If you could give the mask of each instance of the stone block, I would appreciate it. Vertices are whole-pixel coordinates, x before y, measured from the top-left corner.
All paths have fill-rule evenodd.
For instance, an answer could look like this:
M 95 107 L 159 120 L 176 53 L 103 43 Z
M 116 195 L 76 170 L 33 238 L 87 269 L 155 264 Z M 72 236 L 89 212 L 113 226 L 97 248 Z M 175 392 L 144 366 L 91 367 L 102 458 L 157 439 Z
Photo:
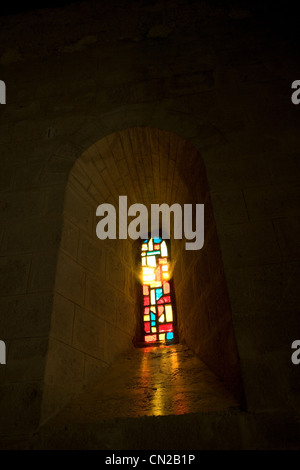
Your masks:
M 49 333 L 52 305 L 52 295 L 48 293 L 42 294 L 35 294 L 15 296 L 6 296 L 1 298 L 0 305 L 1 314 L 0 317 L 0 327 L 1 335 L 5 338 L 15 338 L 30 337 L 34 336 L 39 337 L 45 336 Z
M 75 307 L 74 303 L 61 295 L 55 292 L 53 302 L 53 307 L 51 319 L 51 327 L 50 336 L 54 338 L 67 344 L 71 345 L 72 341 Z
M 17 222 L 23 219 L 27 220 L 39 217 L 43 214 L 44 204 L 45 204 L 44 200 L 45 196 L 43 190 L 34 190 L 28 191 L 7 192 L 2 194 L 0 206 L 0 221 L 2 226 L 13 222 Z
M 42 410 L 42 420 L 47 418 L 65 405 L 74 395 L 82 390 L 84 379 L 84 354 L 72 347 L 53 339 L 50 339 L 45 376 Z
M 16 256 L 10 255 L 11 256 L 0 257 L 0 294 L 4 296 L 8 295 L 21 294 L 26 292 L 31 261 L 31 255 L 20 255 Z
M 275 185 L 273 186 L 268 186 L 244 190 L 246 205 L 247 205 L 250 221 L 263 218 L 280 218 L 298 216 L 299 214 L 300 191 L 299 187 L 291 185 Z
M 89 386 L 98 385 L 101 381 L 108 367 L 107 363 L 98 359 L 96 359 L 90 356 L 86 356 L 85 359 L 85 374 L 84 379 L 85 385 Z
M 15 434 L 22 434 L 35 431 L 39 424 L 42 389 L 41 384 L 37 382 L 19 383 L 0 385 L 1 409 L 0 434 L 10 435 Z
M 298 184 L 300 177 L 300 172 L 299 159 L 300 157 L 298 153 L 294 153 L 290 154 L 284 152 L 281 154 L 276 154 L 273 158 L 268 161 L 268 167 L 272 184 Z
M 119 330 L 124 331 L 128 334 L 134 336 L 136 328 L 137 322 L 140 322 L 142 317 L 142 311 L 139 306 L 136 305 L 136 302 L 133 301 L 126 296 L 120 293 L 117 299 L 116 304 L 116 326 Z M 137 319 L 137 313 L 140 313 L 140 317 L 139 315 Z
M 90 206 L 91 204 L 79 194 L 73 188 L 69 187 L 66 193 L 65 201 L 64 210 L 70 220 L 75 226 L 84 231 L 89 233 L 92 231 L 93 227 L 92 228 L 94 214 L 96 210 L 96 203 L 95 208 Z
M 85 309 L 78 307 L 75 308 L 74 326 L 72 346 L 84 353 L 95 358 L 103 360 L 104 354 L 104 345 L 106 332 L 106 321 Z M 111 338 L 112 342 L 113 338 Z
M 106 281 L 102 278 L 94 276 L 87 272 L 86 286 L 85 301 L 85 308 L 89 310 L 99 316 L 105 319 L 112 324 L 115 325 L 116 317 L 116 301 L 119 291 L 118 289 L 111 287 L 111 284 Z
M 65 193 L 66 189 L 64 184 L 59 184 L 52 187 L 45 189 L 45 199 L 44 216 L 61 216 L 63 210 Z
M 123 264 L 121 260 L 117 257 L 112 254 L 107 256 L 106 261 L 106 278 L 114 287 L 114 288 L 123 292 L 125 291 L 126 272 Z
M 211 195 L 214 217 L 217 225 L 227 225 L 245 223 L 248 221 L 248 217 L 244 199 L 242 191 L 238 189 L 234 190 L 228 190 L 224 191 L 214 192 Z
M 256 221 L 256 222 L 222 226 L 218 231 L 222 253 L 224 265 L 232 268 L 237 267 L 275 263 L 280 261 L 280 254 L 271 221 Z
M 28 292 L 50 291 L 53 290 L 56 276 L 57 250 L 50 252 L 43 252 L 33 255 L 30 270 L 29 282 L 28 287 Z
M 6 376 L 6 383 L 29 382 L 35 382 L 42 381 L 44 376 L 46 357 L 48 346 L 48 337 L 40 337 L 38 338 L 30 338 L 16 339 L 11 341 L 7 357 Z
M 244 388 L 246 396 L 247 408 L 250 412 L 254 410 L 257 412 L 284 408 L 286 404 L 287 372 L 287 364 L 285 354 L 272 352 L 257 355 L 251 358 L 245 358 L 241 357 L 241 365 Z
M 232 310 L 234 316 L 244 316 L 252 313 L 261 311 L 266 313 L 268 312 L 298 309 L 300 300 L 297 285 L 299 285 L 299 262 L 291 263 L 273 264 L 262 266 L 251 266 L 243 268 L 230 269 L 226 271 L 227 282 Z
M 96 242 L 87 237 L 82 234 L 80 235 L 78 246 L 78 253 L 77 260 L 79 264 L 83 266 L 88 270 L 93 272 L 103 277 L 105 276 L 105 256 L 104 245 Z M 109 258 L 108 263 L 112 262 L 111 257 L 107 257 Z
M 65 217 L 63 221 L 63 225 L 62 229 L 60 250 L 62 250 L 71 257 L 75 260 L 77 259 L 78 247 L 79 233 L 79 229 L 71 222 Z
M 47 218 L 38 218 L 40 219 L 27 221 L 26 220 L 10 225 L 10 227 L 6 229 L 2 244 L 1 252 L 5 254 L 30 253 L 58 249 L 60 240 L 61 226 L 60 228 L 61 222 L 59 219 Z
M 60 253 L 59 258 L 57 265 L 56 277 L 55 282 L 55 290 L 60 294 L 70 300 L 82 306 L 84 300 L 85 278 L 85 271 L 80 265 L 67 255 Z
M 294 218 L 285 218 L 273 219 L 273 224 L 276 236 L 277 241 L 279 245 L 281 253 L 284 259 L 291 260 L 299 260 L 300 256 L 300 218 L 292 217 Z

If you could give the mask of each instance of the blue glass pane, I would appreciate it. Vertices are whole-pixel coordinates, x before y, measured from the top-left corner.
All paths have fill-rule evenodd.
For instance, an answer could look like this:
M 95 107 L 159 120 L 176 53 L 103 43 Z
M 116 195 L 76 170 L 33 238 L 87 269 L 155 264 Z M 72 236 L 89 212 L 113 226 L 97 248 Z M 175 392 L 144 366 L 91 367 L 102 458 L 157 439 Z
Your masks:
M 161 298 L 163 294 L 163 290 L 162 288 L 158 288 L 157 290 L 156 288 L 156 301 L 160 299 Z
M 160 250 L 155 250 L 157 251 L 147 251 L 147 255 L 153 255 L 160 254 Z
M 173 332 L 170 332 L 166 333 L 166 339 L 169 340 L 173 339 Z
M 152 312 L 150 312 L 150 318 L 151 320 L 155 320 L 155 314 Z
M 153 240 L 154 244 L 156 244 L 161 243 L 162 239 L 160 238 L 154 238 Z
M 151 326 L 155 326 L 156 324 L 156 322 L 155 321 L 151 321 Z

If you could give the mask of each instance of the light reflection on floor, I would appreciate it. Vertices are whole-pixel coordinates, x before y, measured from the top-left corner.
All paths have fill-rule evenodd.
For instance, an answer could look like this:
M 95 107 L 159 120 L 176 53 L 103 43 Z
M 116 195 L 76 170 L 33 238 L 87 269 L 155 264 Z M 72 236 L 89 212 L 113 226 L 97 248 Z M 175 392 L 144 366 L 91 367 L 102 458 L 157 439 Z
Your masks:
M 238 406 L 237 402 L 216 377 L 186 346 L 178 345 L 149 347 L 136 349 L 108 369 L 100 384 L 86 391 L 75 399 L 51 421 L 56 422 L 91 422 L 117 418 L 149 416 L 181 415 L 181 414 L 224 410 L 228 408 Z

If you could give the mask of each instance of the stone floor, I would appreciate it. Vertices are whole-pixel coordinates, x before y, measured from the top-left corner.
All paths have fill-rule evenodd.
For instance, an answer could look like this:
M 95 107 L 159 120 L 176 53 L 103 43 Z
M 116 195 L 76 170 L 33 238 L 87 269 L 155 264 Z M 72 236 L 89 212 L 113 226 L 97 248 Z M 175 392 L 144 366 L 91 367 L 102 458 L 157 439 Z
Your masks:
M 80 423 L 100 421 L 115 418 L 135 418 L 143 416 L 156 416 L 179 415 L 191 413 L 219 411 L 238 406 L 237 402 L 225 388 L 217 377 L 209 370 L 205 364 L 186 347 L 180 344 L 175 345 L 138 348 L 108 369 L 100 384 L 80 395 L 55 417 L 51 420 L 51 424 L 76 422 Z
M 135 349 L 108 368 L 100 383 L 75 398 L 67 406 L 30 436 L 8 436 L 0 442 L 0 449 L 91 449 L 107 451 L 116 450 L 167 450 L 274 449 L 299 448 L 298 438 L 299 432 L 298 422 L 292 428 L 290 416 L 243 411 L 215 375 L 184 345 L 175 345 Z

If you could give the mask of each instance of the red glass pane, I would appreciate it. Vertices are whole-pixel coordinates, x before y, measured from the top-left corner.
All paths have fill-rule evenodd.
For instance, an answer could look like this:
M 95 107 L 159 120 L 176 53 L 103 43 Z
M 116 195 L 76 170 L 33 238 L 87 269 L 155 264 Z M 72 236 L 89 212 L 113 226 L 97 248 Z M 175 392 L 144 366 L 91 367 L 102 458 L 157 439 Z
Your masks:
M 157 304 L 170 303 L 171 303 L 171 299 L 170 296 L 164 296 L 160 298 L 157 302 Z
M 160 250 L 160 244 L 154 244 L 154 250 Z
M 167 323 L 169 324 L 165 324 L 159 325 L 159 332 L 169 332 L 173 331 L 173 324 L 171 323 Z
M 145 338 L 145 342 L 155 342 L 157 339 L 157 335 L 155 334 L 153 335 L 145 335 L 144 340 Z
M 150 305 L 150 301 L 149 296 L 144 296 L 144 306 L 149 305 Z
M 157 282 L 161 282 L 161 277 L 162 275 L 161 270 L 159 265 L 155 271 L 155 279 Z
M 149 286 L 145 285 L 143 285 L 143 295 L 147 296 L 148 294 L 149 296 Z
M 169 282 L 164 282 L 163 284 L 163 288 L 164 294 L 169 294 L 170 292 L 170 286 Z
M 144 315 L 149 315 L 150 313 L 150 307 L 145 307 L 144 310 Z
M 146 333 L 150 333 L 150 322 L 145 322 L 144 325 L 144 330 Z
M 164 306 L 163 305 L 159 305 L 158 308 L 158 313 L 159 315 L 163 314 L 164 310 Z

